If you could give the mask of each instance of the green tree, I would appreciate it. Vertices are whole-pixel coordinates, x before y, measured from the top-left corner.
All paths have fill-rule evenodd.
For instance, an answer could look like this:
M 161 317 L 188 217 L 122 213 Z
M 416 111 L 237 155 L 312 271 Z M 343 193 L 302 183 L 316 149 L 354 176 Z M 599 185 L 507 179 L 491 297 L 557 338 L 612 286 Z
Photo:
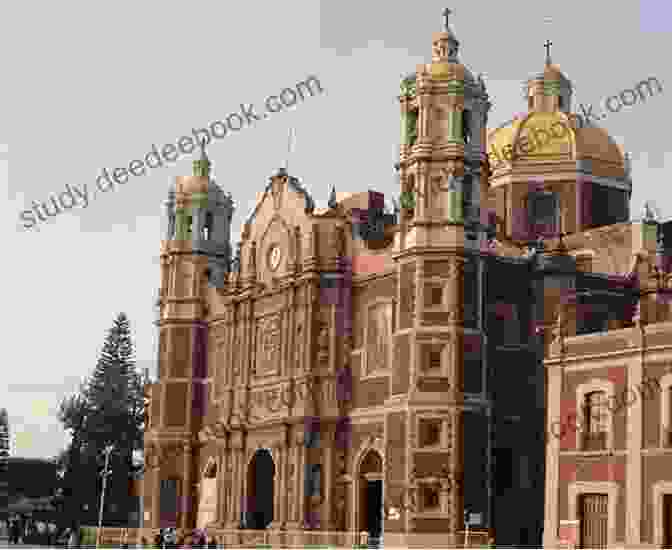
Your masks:
M 105 461 L 104 448 L 111 443 L 115 447 L 110 459 L 111 474 L 108 480 L 106 496 L 106 517 L 113 517 L 115 508 L 121 516 L 128 507 L 128 494 L 129 478 L 137 468 L 133 460 L 133 453 L 143 448 L 144 408 L 142 379 L 135 367 L 134 354 L 129 321 L 125 314 L 121 312 L 115 320 L 107 335 L 99 358 L 91 376 L 77 394 L 64 401 L 61 408 L 61 421 L 73 434 L 66 471 L 74 472 L 69 477 L 76 478 L 80 485 L 85 477 L 85 485 L 79 491 L 90 510 L 97 510 L 102 483 L 101 475 Z M 94 489 L 95 499 L 88 491 Z M 70 484 L 73 494 L 75 488 Z
M 9 452 L 10 448 L 9 441 L 9 423 L 7 411 L 4 408 L 0 410 L 0 508 L 5 506 L 7 504 L 9 496 Z
M 7 410 L 3 408 L 4 409 L 0 409 L 0 471 L 6 471 L 6 469 L 10 452 L 10 436 L 8 415 Z
M 84 396 L 86 386 L 82 384 L 78 393 L 67 397 L 60 403 L 58 416 L 59 420 L 63 424 L 66 431 L 70 431 L 71 441 L 67 449 L 60 453 L 56 461 L 58 470 L 60 474 L 64 500 L 63 504 L 65 513 L 70 518 L 75 519 L 80 515 L 82 506 L 86 499 L 82 489 L 86 484 L 82 482 L 87 476 L 83 475 L 83 468 L 86 461 L 83 459 L 87 447 L 86 424 L 90 414 L 90 408 Z
M 89 444 L 86 455 L 95 461 L 100 474 L 104 468 L 105 459 L 104 450 L 107 444 L 114 444 L 114 450 L 110 458 L 110 465 L 112 472 L 108 480 L 106 502 L 110 503 L 110 508 L 119 511 L 128 510 L 128 481 L 134 470 L 133 452 L 143 448 L 143 416 L 144 408 L 142 379 L 135 367 L 134 352 L 129 321 L 125 314 L 121 313 L 116 319 L 106 338 L 99 360 L 85 390 L 85 396 L 90 408 L 86 429 L 86 437 Z M 102 476 L 97 479 L 98 494 L 102 487 Z

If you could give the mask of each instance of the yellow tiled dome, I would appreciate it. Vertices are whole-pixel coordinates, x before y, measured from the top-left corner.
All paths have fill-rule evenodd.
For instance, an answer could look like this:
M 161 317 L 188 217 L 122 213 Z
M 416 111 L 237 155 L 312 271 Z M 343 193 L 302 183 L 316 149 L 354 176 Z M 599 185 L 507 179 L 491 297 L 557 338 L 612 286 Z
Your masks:
M 490 131 L 487 138 L 487 152 L 493 169 L 501 162 L 531 161 L 548 160 L 576 160 L 584 158 L 596 159 L 624 166 L 624 158 L 620 148 L 604 129 L 596 127 L 582 127 L 577 115 L 558 112 L 535 112 L 519 115 L 507 124 Z

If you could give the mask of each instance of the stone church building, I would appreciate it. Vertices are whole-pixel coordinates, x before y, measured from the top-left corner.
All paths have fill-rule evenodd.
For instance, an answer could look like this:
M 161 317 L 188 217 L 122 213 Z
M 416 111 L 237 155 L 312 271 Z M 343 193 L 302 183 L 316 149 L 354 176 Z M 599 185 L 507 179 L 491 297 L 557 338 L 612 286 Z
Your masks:
M 145 527 L 205 528 L 228 545 L 326 543 L 349 546 L 364 532 L 389 546 L 446 548 L 464 544 L 465 524 L 484 541 L 491 535 L 498 545 L 541 547 L 571 540 L 587 547 L 672 541 L 672 441 L 665 430 L 670 420 L 672 375 L 663 373 L 672 349 L 666 249 L 671 247 L 669 226 L 650 220 L 630 222 L 631 177 L 628 158 L 603 129 L 583 126 L 572 113 L 572 84 L 550 60 L 525 85 L 527 111 L 497 130 L 486 130 L 490 103 L 484 81 L 459 62 L 459 41 L 447 25 L 432 37 L 432 60 L 402 80 L 399 97 L 402 133 L 398 163 L 399 199 L 391 212 L 380 192 L 332 193 L 325 208 L 318 207 L 305 186 L 283 168 L 271 177 L 245 224 L 235 253 L 230 241 L 233 198 L 214 182 L 204 150 L 191 175 L 177 178 L 166 205 L 168 229 L 161 251 L 158 380 L 149 386 L 143 488 Z M 638 388 L 648 377 L 657 380 L 651 396 L 616 410 L 608 399 L 625 388 Z

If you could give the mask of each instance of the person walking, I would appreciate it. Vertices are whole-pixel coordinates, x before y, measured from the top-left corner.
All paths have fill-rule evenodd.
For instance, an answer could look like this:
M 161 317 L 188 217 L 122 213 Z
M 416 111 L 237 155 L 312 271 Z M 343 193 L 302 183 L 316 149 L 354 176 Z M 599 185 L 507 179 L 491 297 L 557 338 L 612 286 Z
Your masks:
M 79 525 L 77 523 L 73 523 L 70 535 L 68 542 L 68 548 L 79 548 L 81 544 L 81 541 Z
M 10 544 L 19 544 L 20 527 L 19 523 L 18 518 L 12 518 L 10 525 Z
M 50 547 L 56 544 L 56 538 L 57 526 L 53 521 L 49 521 L 47 525 L 47 545 Z

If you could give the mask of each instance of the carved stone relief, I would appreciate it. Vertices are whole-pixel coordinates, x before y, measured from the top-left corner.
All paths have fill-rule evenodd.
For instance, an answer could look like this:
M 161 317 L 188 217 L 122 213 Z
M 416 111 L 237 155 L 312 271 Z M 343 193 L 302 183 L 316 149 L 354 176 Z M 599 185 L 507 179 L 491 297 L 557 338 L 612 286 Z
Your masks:
M 367 374 L 382 370 L 387 370 L 389 363 L 389 347 L 391 336 L 392 304 L 388 302 L 384 302 L 369 306 L 367 314 L 366 369 Z
M 318 360 L 321 362 L 327 362 L 329 355 L 329 326 L 327 322 L 321 320 L 318 340 Z
M 276 314 L 259 320 L 257 328 L 257 344 L 255 372 L 257 376 L 264 376 L 278 373 L 280 356 L 280 338 L 281 334 L 280 315 Z

